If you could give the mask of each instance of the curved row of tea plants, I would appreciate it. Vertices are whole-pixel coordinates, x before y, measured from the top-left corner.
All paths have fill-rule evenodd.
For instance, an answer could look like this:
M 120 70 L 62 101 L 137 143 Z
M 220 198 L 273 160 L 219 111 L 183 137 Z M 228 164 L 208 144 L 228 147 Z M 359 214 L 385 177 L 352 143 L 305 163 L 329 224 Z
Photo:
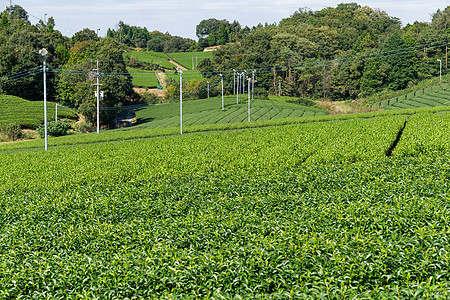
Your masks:
M 23 128 L 27 128 L 34 129 L 44 122 L 44 101 L 29 101 L 18 97 L 6 95 L 0 95 L 0 126 L 13 123 L 19 124 Z M 71 109 L 63 107 L 58 107 L 58 118 L 76 118 L 76 114 Z M 49 120 L 54 120 L 55 116 L 55 103 L 49 102 L 47 104 L 47 114 Z

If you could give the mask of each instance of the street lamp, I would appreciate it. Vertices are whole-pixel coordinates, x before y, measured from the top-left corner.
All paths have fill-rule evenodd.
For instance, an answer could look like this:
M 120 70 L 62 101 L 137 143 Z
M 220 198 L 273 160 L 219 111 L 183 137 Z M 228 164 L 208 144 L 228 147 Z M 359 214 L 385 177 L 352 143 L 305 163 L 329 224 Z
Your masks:
M 47 100 L 46 81 L 46 63 L 48 52 L 45 48 L 44 48 L 39 51 L 39 53 L 43 58 L 43 73 L 44 93 L 44 117 L 45 137 L 45 151 L 49 150 L 48 149 L 48 133 L 47 126 L 48 128 L 47 119 Z
M 99 37 L 99 32 L 100 28 L 98 28 L 97 31 L 97 37 Z
M 442 75 L 441 77 L 442 71 L 442 60 L 438 59 L 436 60 L 439 61 L 440 65 L 440 82 L 441 80 L 441 79 Z

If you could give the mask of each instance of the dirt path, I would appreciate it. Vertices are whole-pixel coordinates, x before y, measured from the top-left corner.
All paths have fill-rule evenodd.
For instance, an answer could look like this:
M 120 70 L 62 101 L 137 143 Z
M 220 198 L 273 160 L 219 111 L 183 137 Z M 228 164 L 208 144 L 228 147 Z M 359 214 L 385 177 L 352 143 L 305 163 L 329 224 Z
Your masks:
M 179 68 L 184 71 L 189 70 L 183 66 L 179 64 L 173 60 L 166 54 L 166 55 L 168 58 L 170 63 L 174 64 L 177 68 Z

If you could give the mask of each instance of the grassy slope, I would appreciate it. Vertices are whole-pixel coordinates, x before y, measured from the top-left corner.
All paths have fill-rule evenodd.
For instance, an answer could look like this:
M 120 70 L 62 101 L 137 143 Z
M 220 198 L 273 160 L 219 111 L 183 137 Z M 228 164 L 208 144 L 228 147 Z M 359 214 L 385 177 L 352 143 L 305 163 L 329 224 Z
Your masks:
M 15 123 L 19 124 L 24 128 L 29 128 L 34 129 L 44 122 L 44 105 L 43 101 L 30 101 L 17 97 L 4 95 L 0 95 L 0 107 L 2 108 L 0 112 L 0 126 L 9 123 Z M 59 118 L 73 118 L 76 116 L 70 109 L 59 107 L 58 110 L 58 114 Z M 54 120 L 55 116 L 55 103 L 48 102 L 47 105 L 48 120 Z
M 183 117 L 185 126 L 209 124 L 241 122 L 247 120 L 248 112 L 246 100 L 243 104 L 236 105 L 236 97 L 225 97 L 225 111 L 221 110 L 222 101 L 220 96 L 215 98 L 186 101 L 183 102 Z M 324 115 L 328 112 L 323 110 L 279 101 L 261 100 L 256 99 L 251 102 L 251 120 L 255 121 L 264 120 L 299 117 L 306 116 L 310 117 Z M 147 107 L 138 111 L 136 115 L 140 124 L 136 128 L 159 127 L 171 127 L 179 125 L 179 103 L 167 104 Z
M 175 66 L 171 63 L 168 60 L 167 56 L 163 53 L 156 52 L 152 51 L 129 51 L 129 53 L 139 59 L 140 61 L 145 62 L 149 62 L 158 64 L 164 67 L 164 68 L 173 69 Z
M 134 86 L 142 87 L 155 88 L 159 83 L 158 79 L 153 71 L 148 71 L 136 69 L 128 67 L 127 69 L 130 74 L 133 78 L 132 82 Z
M 301 298 L 449 298 L 450 285 L 447 273 L 449 266 L 450 236 L 448 228 L 450 211 L 448 176 L 450 148 L 448 129 L 450 114 L 422 114 L 409 117 L 405 133 L 391 159 L 383 156 L 405 121 L 403 116 L 380 117 L 366 120 L 356 117 L 347 121 L 289 125 L 280 127 L 177 136 L 155 139 L 54 148 L 50 152 L 0 153 L 0 223 L 0 243 L 4 247 L 0 253 L 0 290 L 11 299 L 23 295 L 38 298 L 68 296 L 90 298 L 173 298 L 179 297 L 250 298 L 275 296 Z
M 169 56 L 175 61 L 185 67 L 191 70 L 193 69 L 192 62 L 192 56 L 194 59 L 194 67 L 196 63 L 199 64 L 203 59 L 212 57 L 212 52 L 180 52 L 178 53 L 168 53 Z M 195 66 L 194 69 L 196 69 Z

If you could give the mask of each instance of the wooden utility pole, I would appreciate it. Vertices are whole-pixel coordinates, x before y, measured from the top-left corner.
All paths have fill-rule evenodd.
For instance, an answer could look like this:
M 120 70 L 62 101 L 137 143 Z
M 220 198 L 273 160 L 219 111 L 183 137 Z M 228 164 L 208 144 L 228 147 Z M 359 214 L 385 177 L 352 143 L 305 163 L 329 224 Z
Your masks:
M 276 67 L 274 67 L 273 71 L 274 69 L 274 75 L 273 84 L 275 93 L 276 95 Z

